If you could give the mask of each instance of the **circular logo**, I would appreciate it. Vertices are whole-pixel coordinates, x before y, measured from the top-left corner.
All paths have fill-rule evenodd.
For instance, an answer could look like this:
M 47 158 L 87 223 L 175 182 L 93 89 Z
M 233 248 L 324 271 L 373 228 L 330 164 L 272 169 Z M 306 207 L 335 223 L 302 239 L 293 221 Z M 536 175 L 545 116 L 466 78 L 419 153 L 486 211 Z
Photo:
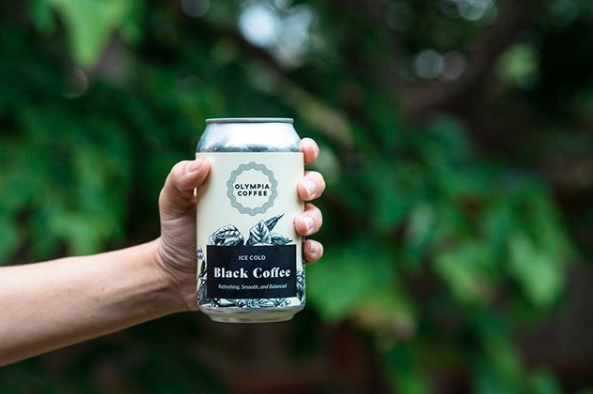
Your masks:
M 242 164 L 235 170 L 231 172 L 229 180 L 227 182 L 227 195 L 232 206 L 237 209 L 240 213 L 252 216 L 265 213 L 268 209 L 272 207 L 277 196 L 277 182 L 272 171 L 267 168 L 264 164 L 260 164 L 253 162 L 246 164 Z

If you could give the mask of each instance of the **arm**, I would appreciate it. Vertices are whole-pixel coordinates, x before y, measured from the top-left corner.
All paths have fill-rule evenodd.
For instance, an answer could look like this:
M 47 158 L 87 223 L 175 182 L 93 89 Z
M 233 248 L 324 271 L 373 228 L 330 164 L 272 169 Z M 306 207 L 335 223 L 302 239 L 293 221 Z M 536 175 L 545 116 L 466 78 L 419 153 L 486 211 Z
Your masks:
M 161 226 L 161 237 L 153 242 L 117 251 L 90 256 L 68 258 L 42 263 L 0 268 L 0 366 L 55 349 L 113 332 L 172 313 L 197 309 L 196 301 L 195 220 L 195 190 L 205 181 L 210 168 L 207 161 L 183 161 L 174 166 L 167 178 L 159 199 Z M 306 236 L 316 233 L 322 224 L 321 212 L 311 204 L 307 204 L 305 212 L 295 220 L 296 231 Z M 299 197 L 306 201 L 320 197 L 325 187 L 322 175 L 308 171 L 298 186 Z M 323 254 L 322 244 L 308 239 L 304 245 L 304 258 L 310 262 L 318 260 Z M 316 159 L 319 150 L 313 140 L 303 139 L 302 148 L 307 165 Z
M 118 251 L 91 256 L 69 258 L 37 264 L 0 268 L 0 366 L 18 360 L 122 329 L 135 324 L 184 310 L 184 306 L 176 295 L 170 291 L 172 283 L 157 267 L 156 260 L 158 241 Z

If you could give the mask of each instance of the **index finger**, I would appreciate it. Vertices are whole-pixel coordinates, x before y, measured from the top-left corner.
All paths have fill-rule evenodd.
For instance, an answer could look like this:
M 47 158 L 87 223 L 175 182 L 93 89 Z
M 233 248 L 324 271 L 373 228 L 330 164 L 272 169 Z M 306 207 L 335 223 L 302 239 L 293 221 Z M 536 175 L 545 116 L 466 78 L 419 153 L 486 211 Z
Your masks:
M 314 162 L 317 158 L 319 154 L 319 148 L 316 142 L 310 138 L 302 138 L 300 145 L 300 149 L 303 153 L 305 166 Z

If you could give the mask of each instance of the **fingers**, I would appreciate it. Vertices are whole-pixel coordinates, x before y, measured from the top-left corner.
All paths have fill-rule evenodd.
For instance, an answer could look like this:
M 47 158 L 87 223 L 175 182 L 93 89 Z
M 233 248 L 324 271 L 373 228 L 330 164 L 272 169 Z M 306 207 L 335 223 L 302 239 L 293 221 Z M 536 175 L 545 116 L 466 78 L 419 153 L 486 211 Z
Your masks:
M 161 213 L 173 215 L 180 215 L 185 213 L 189 209 L 193 207 L 194 201 L 194 189 L 200 186 L 205 181 L 210 169 L 210 163 L 206 160 L 202 158 L 194 161 L 182 161 L 178 163 L 173 167 L 168 176 L 159 198 L 159 205 Z
M 312 235 L 318 231 L 322 225 L 323 221 L 321 212 L 318 208 L 311 204 L 305 204 L 305 211 L 296 217 L 294 223 L 296 231 L 301 235 L 306 236 Z
M 303 245 L 303 251 L 306 262 L 312 263 L 318 261 L 323 255 L 324 250 L 322 244 L 316 241 L 312 240 L 306 240 Z
M 307 236 L 316 233 L 322 225 L 322 215 L 320 210 L 312 204 L 306 204 L 304 213 L 298 216 L 295 221 L 295 227 L 298 233 L 304 236 Z M 311 263 L 319 260 L 323 255 L 323 245 L 316 241 L 308 239 L 303 243 L 303 253 L 306 261 Z
M 319 148 L 316 142 L 310 138 L 302 138 L 300 145 L 300 149 L 303 153 L 305 166 L 314 162 L 317 158 L 319 154 Z
M 308 201 L 318 198 L 323 194 L 326 185 L 323 176 L 319 173 L 315 171 L 308 171 L 298 184 L 297 188 L 300 199 Z M 304 236 L 308 236 L 317 232 L 321 226 L 323 221 L 321 212 L 318 208 L 311 204 L 305 204 L 305 211 L 295 219 L 295 227 L 298 233 Z M 323 255 L 323 247 L 321 243 L 313 240 L 306 240 L 303 245 L 303 252 L 305 260 L 310 263 L 318 261 Z M 303 153 L 305 166 L 311 164 L 317 159 L 319 153 L 319 148 L 315 141 L 309 138 L 302 138 L 300 148 Z
M 321 196 L 324 191 L 326 186 L 323 176 L 319 172 L 313 171 L 307 171 L 304 176 L 300 181 L 297 187 L 298 194 L 300 199 L 305 201 L 309 201 L 317 198 Z

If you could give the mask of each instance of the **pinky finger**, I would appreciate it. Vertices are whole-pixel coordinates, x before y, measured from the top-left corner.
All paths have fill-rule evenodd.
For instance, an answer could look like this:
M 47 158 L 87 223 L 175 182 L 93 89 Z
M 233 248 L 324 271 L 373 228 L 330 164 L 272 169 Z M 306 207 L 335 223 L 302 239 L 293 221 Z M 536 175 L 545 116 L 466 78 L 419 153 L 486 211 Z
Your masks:
M 304 255 L 306 262 L 311 263 L 317 262 L 323 255 L 324 248 L 322 244 L 316 241 L 308 239 L 304 243 L 303 249 Z

